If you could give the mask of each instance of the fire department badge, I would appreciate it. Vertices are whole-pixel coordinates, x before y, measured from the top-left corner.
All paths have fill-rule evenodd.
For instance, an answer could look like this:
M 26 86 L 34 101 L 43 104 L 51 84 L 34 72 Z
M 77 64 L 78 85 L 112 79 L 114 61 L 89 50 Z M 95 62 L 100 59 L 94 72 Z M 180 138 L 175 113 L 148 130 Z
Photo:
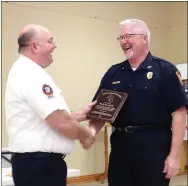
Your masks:
M 153 75 L 153 72 L 148 72 L 147 74 L 147 78 L 150 79 L 152 79 Z
M 53 97 L 53 90 L 49 85 L 45 84 L 44 84 L 42 88 L 43 93 L 49 97 Z

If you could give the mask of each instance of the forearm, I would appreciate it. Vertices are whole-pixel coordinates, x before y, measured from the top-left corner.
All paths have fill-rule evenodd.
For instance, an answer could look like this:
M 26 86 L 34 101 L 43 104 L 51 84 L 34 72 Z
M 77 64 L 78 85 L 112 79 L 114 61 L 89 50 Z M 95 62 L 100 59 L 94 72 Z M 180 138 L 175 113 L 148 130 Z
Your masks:
M 58 111 L 55 111 L 46 118 L 47 123 L 53 128 L 61 133 L 66 136 L 73 139 L 83 140 L 86 138 L 91 136 L 91 132 L 85 127 L 82 126 L 66 111 L 56 110 Z
M 81 122 L 85 120 L 86 119 L 84 114 L 80 111 L 81 112 L 71 112 L 71 115 L 76 121 Z
M 94 130 L 94 132 L 96 136 L 101 129 L 102 129 L 105 124 L 105 122 L 104 121 L 96 120 L 90 120 L 89 123 L 89 127 L 93 132 Z
M 184 108 L 180 108 L 179 110 L 174 112 L 172 115 L 172 139 L 171 146 L 170 155 L 175 156 L 179 156 L 180 154 L 181 148 L 183 144 L 183 139 L 185 134 L 186 120 L 186 109 Z
M 89 137 L 91 137 L 91 134 L 90 134 L 88 129 L 87 128 L 82 126 L 75 120 L 72 120 L 70 121 L 66 124 L 62 124 L 59 129 L 61 133 L 73 139 L 84 140 Z

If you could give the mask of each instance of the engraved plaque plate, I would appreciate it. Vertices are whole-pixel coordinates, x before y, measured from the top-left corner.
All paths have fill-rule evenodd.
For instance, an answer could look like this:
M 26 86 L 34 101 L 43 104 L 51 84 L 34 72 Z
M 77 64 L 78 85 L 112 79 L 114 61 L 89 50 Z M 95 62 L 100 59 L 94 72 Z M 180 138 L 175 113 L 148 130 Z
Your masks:
M 97 103 L 91 110 L 88 115 L 89 120 L 90 119 L 101 120 L 108 122 L 113 123 L 123 105 L 128 96 L 128 94 L 123 92 L 114 91 L 110 90 L 102 89 L 97 98 Z

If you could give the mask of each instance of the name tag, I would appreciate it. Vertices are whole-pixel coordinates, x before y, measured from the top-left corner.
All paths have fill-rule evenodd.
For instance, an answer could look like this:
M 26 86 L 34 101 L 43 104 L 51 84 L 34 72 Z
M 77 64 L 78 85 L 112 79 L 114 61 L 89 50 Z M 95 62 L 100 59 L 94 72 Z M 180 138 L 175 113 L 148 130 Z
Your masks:
M 119 81 L 116 81 L 112 82 L 112 84 L 119 84 L 121 82 Z

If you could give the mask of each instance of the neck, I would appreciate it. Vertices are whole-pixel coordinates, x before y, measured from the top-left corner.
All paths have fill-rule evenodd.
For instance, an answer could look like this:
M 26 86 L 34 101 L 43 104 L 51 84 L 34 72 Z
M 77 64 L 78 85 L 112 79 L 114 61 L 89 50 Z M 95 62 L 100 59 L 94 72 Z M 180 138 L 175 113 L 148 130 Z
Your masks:
M 137 56 L 139 57 L 133 57 L 129 59 L 128 60 L 130 64 L 131 68 L 137 68 L 145 59 L 149 52 L 149 50 L 146 50 L 146 51 L 142 53 L 142 55 Z
M 31 60 L 37 64 L 42 67 L 41 63 L 40 65 L 40 60 L 36 57 L 38 56 L 34 56 L 27 52 L 23 52 L 19 54 L 23 55 Z

